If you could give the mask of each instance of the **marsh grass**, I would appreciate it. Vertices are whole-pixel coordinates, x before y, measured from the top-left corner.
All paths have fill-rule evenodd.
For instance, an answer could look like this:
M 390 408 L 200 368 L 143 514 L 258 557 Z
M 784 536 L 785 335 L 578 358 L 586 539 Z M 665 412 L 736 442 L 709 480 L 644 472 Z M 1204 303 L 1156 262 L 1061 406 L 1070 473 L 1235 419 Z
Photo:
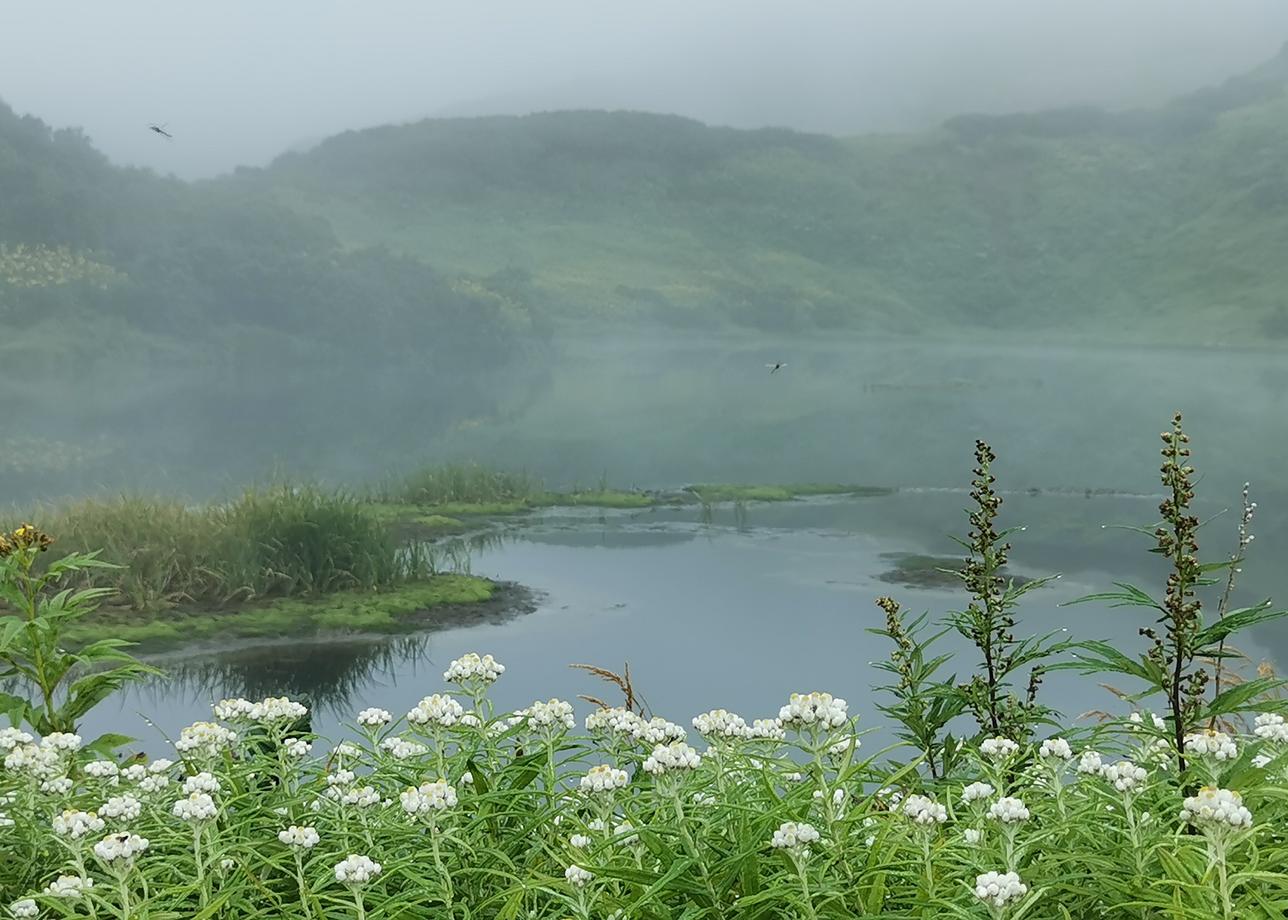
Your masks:
M 116 593 L 111 603 L 150 613 L 172 607 L 221 608 L 258 599 L 317 595 L 346 590 L 380 590 L 431 574 L 424 554 L 404 550 L 378 515 L 356 496 L 312 486 L 279 485 L 247 491 L 227 505 L 191 506 L 174 500 L 132 496 L 89 500 L 35 509 L 25 515 L 56 536 L 61 549 L 75 551 L 100 550 L 101 558 L 122 568 L 82 573 L 73 586 L 110 588 Z

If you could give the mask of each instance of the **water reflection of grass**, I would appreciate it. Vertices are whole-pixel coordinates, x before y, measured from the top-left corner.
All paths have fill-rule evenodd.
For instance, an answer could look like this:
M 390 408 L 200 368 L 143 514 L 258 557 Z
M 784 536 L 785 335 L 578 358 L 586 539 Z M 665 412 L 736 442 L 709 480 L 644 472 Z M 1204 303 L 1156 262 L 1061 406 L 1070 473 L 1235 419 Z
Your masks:
M 883 581 L 914 588 L 954 588 L 963 585 L 959 573 L 963 566 L 963 559 L 956 557 L 937 556 L 914 554 L 892 553 L 881 556 L 895 563 L 893 567 L 877 576 Z M 1028 583 L 1031 579 L 1001 571 L 1003 576 L 1014 580 L 1017 585 Z

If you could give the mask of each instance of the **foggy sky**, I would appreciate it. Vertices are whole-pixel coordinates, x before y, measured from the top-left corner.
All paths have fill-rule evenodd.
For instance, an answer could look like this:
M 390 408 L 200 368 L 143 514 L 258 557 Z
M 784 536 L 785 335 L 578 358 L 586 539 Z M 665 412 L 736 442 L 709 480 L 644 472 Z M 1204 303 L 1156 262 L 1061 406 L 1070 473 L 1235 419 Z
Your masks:
M 332 0 L 235 0 L 198 4 L 148 0 L 78 3 L 61 0 L 0 0 L 0 99 L 59 127 L 80 125 L 112 159 L 189 177 L 209 176 L 241 164 L 261 165 L 282 151 L 346 129 L 431 116 L 512 113 L 559 108 L 621 108 L 680 113 L 712 123 L 740 126 L 776 125 L 841 134 L 921 127 L 962 111 L 1009 111 L 1086 103 L 1117 107 L 1151 104 L 1248 69 L 1274 54 L 1288 38 L 1288 3 L 1283 0 L 882 0 L 823 0 L 794 3 L 753 0 L 652 0 L 630 3 L 595 0 L 487 0 L 465 3 L 407 0 L 361 3 Z M 168 123 L 173 143 L 146 132 L 152 121 Z

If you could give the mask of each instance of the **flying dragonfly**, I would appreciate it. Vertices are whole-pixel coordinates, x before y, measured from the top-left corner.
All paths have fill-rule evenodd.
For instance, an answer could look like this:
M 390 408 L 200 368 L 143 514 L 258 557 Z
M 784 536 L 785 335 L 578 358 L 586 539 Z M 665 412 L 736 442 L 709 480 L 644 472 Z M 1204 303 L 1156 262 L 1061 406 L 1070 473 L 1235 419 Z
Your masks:
M 155 133 L 170 139 L 174 137 L 165 130 L 166 125 L 148 124 L 148 129 Z
M 770 373 L 771 375 L 775 373 L 780 369 L 788 365 L 784 362 L 776 362 L 778 363 L 767 364 L 764 366 L 771 368 Z

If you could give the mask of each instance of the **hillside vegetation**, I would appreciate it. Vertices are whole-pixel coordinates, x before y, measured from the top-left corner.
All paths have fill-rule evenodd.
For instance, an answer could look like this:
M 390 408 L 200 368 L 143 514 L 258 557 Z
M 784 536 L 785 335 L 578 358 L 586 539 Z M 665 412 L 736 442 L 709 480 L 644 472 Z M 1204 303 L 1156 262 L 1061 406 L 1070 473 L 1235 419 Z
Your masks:
M 562 318 L 634 319 L 700 326 L 731 323 L 772 330 L 846 327 L 911 332 L 966 326 L 994 329 L 1073 330 L 1165 340 L 1244 340 L 1288 336 L 1288 266 L 1279 254 L 1288 231 L 1288 48 L 1274 60 L 1221 86 L 1183 97 L 1158 110 L 1121 113 L 1076 109 L 1000 117 L 964 115 L 921 135 L 840 139 L 777 130 L 743 131 L 710 127 L 678 117 L 619 112 L 565 112 L 516 117 L 436 120 L 341 134 L 307 152 L 284 155 L 265 171 L 244 171 L 226 185 L 258 192 L 297 212 L 326 218 L 349 245 L 385 244 L 450 271 L 531 279 L 546 305 Z

